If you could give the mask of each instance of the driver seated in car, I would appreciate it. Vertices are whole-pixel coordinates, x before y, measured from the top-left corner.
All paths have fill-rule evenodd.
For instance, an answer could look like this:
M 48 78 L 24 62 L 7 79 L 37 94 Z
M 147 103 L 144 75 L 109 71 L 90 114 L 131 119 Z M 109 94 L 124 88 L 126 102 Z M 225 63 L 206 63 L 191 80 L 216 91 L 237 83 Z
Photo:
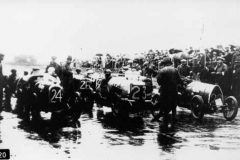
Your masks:
M 102 80 L 106 82 L 103 83 L 109 84 L 108 83 L 112 77 L 111 74 L 111 70 L 109 69 L 108 68 L 105 72 L 105 79 Z
M 49 83 L 49 84 L 53 83 L 56 84 L 60 84 L 61 82 L 59 78 L 56 74 L 55 72 L 55 68 L 53 67 L 49 67 L 46 74 L 44 75 L 43 80 L 44 83 Z

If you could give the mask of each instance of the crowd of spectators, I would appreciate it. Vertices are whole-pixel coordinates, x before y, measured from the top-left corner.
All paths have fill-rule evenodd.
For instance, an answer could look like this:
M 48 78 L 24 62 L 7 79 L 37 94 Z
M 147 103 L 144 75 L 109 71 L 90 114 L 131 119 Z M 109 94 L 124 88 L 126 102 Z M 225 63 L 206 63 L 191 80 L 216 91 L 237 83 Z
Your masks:
M 97 56 L 95 60 L 90 63 L 88 61 L 83 63 L 82 66 L 83 67 L 91 68 L 90 67 L 106 69 L 110 69 L 114 72 L 124 71 L 129 70 L 139 71 L 142 75 L 151 78 L 156 76 L 158 72 L 161 68 L 161 61 L 166 57 L 170 58 L 173 63 L 173 65 L 179 72 L 182 77 L 186 77 L 206 83 L 216 84 L 220 86 L 225 94 L 238 94 L 240 87 L 239 83 L 240 77 L 240 47 L 231 45 L 225 47 L 219 46 L 212 48 L 207 48 L 203 50 L 195 49 L 191 47 L 185 50 L 173 49 L 157 51 L 150 50 L 146 53 L 135 54 L 133 58 L 129 58 L 128 56 L 124 55 L 119 55 L 115 56 L 107 54 L 104 62 L 101 55 Z

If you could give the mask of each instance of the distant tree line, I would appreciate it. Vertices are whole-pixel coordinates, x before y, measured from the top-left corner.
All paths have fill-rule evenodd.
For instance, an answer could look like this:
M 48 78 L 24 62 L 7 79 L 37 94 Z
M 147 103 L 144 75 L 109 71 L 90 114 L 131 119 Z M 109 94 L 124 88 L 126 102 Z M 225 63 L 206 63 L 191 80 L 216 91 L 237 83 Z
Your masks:
M 13 60 L 13 63 L 17 65 L 37 65 L 37 59 L 34 55 L 30 55 L 20 54 L 21 55 L 16 55 Z

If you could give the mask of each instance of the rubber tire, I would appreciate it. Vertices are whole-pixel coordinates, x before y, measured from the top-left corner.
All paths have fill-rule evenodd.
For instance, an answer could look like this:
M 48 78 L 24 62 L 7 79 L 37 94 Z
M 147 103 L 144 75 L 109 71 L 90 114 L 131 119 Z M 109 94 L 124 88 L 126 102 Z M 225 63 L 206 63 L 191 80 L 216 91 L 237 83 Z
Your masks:
M 238 110 L 238 102 L 236 98 L 232 96 L 230 96 L 225 99 L 225 104 L 228 106 L 229 106 L 229 107 L 226 107 L 226 108 L 223 112 L 224 117 L 227 121 L 231 121 L 232 120 L 237 116 Z M 229 112 L 233 113 L 229 116 Z M 230 107 L 231 108 L 233 107 L 233 109 L 230 109 L 228 108 Z M 232 102 L 234 103 L 231 103 Z
M 126 118 L 129 117 L 129 113 L 127 109 L 127 106 L 124 110 L 123 107 L 124 106 L 126 105 L 124 103 L 126 102 L 120 101 L 118 102 L 112 103 L 111 107 L 113 115 L 116 117 L 122 117 Z
M 204 102 L 201 96 L 197 95 L 193 96 L 193 97 L 191 101 L 191 113 L 194 118 L 198 120 L 202 119 L 204 115 Z M 199 113 L 198 114 L 194 112 L 197 110 L 195 109 L 199 110 Z
M 155 106 L 158 102 L 159 104 L 160 96 L 161 95 L 155 94 L 152 98 L 153 111 L 152 109 L 151 113 L 154 118 L 160 117 L 159 116 L 161 110 L 159 109 L 161 108 L 156 108 L 156 110 L 154 104 Z
M 82 108 L 79 107 L 81 107 L 80 104 L 80 97 L 76 94 L 75 93 L 73 100 L 72 114 L 73 118 L 72 116 L 73 121 L 78 121 L 80 117 L 82 112 Z

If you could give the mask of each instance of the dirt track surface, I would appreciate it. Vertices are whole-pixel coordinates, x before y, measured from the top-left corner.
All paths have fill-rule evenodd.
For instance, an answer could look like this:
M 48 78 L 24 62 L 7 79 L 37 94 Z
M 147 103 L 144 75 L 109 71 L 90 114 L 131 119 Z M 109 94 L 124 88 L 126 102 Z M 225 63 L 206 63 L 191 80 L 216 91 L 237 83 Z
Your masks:
M 196 159 L 215 160 L 237 160 L 240 156 L 240 119 L 238 115 L 235 120 L 230 122 L 226 121 L 221 113 L 213 115 L 206 115 L 203 120 L 199 122 L 191 118 L 189 110 L 178 108 L 177 123 L 167 129 L 160 129 L 161 122 L 151 122 L 152 116 L 148 111 L 132 115 L 126 119 L 113 117 L 111 109 L 106 107 L 100 108 L 94 107 L 93 111 L 89 113 L 84 113 L 80 119 L 81 124 L 81 128 L 63 127 L 54 132 L 50 132 L 49 125 L 50 113 L 41 113 L 42 117 L 41 125 L 38 131 L 35 130 L 31 123 L 26 123 L 15 114 L 7 112 L 2 112 L 3 119 L 0 121 L 1 141 L 0 148 L 10 149 L 11 155 L 10 159 L 31 160 L 44 159 L 59 160 L 63 159 L 102 160 L 122 160 L 135 159 L 142 160 L 149 159 L 153 160 L 158 159 L 174 159 L 191 160 Z

